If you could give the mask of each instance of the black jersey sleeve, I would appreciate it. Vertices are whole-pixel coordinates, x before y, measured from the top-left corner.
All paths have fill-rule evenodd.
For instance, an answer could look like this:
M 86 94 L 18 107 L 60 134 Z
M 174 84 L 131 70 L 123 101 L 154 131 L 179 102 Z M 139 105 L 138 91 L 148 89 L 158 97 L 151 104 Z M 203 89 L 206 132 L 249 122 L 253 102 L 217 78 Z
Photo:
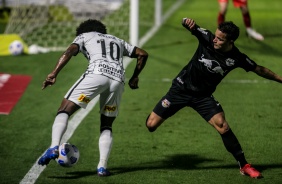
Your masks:
M 256 68 L 257 64 L 254 60 L 250 59 L 247 55 L 243 53 L 235 46 L 234 46 L 232 50 L 232 55 L 231 53 L 230 57 L 233 58 L 237 61 L 238 65 L 237 66 L 244 69 L 247 72 L 252 71 Z
M 186 19 L 185 17 L 182 21 L 182 26 L 184 27 L 192 33 L 192 35 L 196 36 L 200 43 L 204 44 L 208 44 L 212 43 L 213 38 L 214 40 L 214 35 L 208 30 L 200 27 L 199 25 L 195 24 L 194 28 L 192 29 L 191 29 L 186 25 L 184 23 Z
M 240 67 L 243 68 L 246 72 L 253 71 L 256 67 L 257 66 L 256 62 L 251 59 L 245 54 L 241 53 L 240 60 Z
M 196 36 L 200 43 L 205 44 L 209 44 L 213 43 L 212 40 L 214 39 L 214 35 L 209 30 L 202 28 L 197 25 L 196 29 L 195 29 L 191 31 L 192 35 Z

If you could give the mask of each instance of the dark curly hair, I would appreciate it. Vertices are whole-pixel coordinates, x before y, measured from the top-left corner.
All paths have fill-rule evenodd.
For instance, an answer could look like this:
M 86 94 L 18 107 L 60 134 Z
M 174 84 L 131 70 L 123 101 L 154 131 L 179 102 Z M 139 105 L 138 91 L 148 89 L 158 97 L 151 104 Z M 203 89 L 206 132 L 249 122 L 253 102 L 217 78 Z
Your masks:
M 240 28 L 236 26 L 232 21 L 227 21 L 229 22 L 224 22 L 220 24 L 219 24 L 218 28 L 221 32 L 226 34 L 226 38 L 229 40 L 233 40 L 234 41 L 238 38 L 240 33 L 239 29 Z
M 77 27 L 76 32 L 76 36 L 77 36 L 83 33 L 92 32 L 98 32 L 103 34 L 107 34 L 107 30 L 105 25 L 101 22 L 98 20 L 93 19 L 89 19 L 83 22 Z

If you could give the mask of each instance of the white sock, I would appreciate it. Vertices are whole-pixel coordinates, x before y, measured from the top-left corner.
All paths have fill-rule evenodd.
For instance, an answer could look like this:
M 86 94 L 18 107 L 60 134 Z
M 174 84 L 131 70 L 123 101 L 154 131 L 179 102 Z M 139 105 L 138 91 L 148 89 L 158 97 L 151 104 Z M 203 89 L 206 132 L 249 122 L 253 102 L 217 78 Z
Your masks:
M 105 130 L 100 134 L 99 143 L 100 160 L 97 168 L 104 167 L 106 170 L 107 166 L 107 163 L 110 153 L 112 145 L 113 140 L 112 136 L 112 132 L 109 130 Z
M 68 120 L 69 117 L 68 114 L 64 113 L 61 113 L 57 115 L 54 121 L 52 128 L 52 140 L 50 148 L 51 147 L 58 146 L 60 143 L 61 139 L 67 128 Z

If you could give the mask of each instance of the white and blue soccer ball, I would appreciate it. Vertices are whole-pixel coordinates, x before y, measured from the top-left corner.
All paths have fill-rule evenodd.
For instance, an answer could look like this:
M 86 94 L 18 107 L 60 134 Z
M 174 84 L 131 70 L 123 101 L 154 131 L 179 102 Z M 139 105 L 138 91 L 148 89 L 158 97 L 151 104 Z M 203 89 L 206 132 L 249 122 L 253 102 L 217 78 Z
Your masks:
M 11 42 L 9 46 L 9 50 L 10 54 L 15 55 L 21 55 L 23 53 L 24 49 L 23 43 L 21 41 L 17 40 L 16 40 L 12 42 Z
M 59 146 L 59 156 L 56 160 L 59 165 L 65 167 L 71 167 L 75 165 L 78 162 L 80 155 L 78 148 L 74 145 L 69 143 L 64 143 Z

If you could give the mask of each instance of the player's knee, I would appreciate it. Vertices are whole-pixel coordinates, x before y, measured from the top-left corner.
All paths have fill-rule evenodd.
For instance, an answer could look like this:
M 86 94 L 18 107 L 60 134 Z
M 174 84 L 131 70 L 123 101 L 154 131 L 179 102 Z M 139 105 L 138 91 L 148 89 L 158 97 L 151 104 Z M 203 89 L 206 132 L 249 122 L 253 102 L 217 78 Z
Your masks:
M 149 115 L 146 120 L 146 126 L 150 132 L 154 132 L 157 128 L 158 127 L 154 126 L 154 124 L 151 118 L 150 119 L 150 115 Z
M 215 115 L 210 119 L 209 123 L 221 134 L 222 134 L 226 132 L 230 129 L 228 124 L 226 120 L 225 119 L 224 113 L 219 113 Z
M 220 133 L 223 134 L 227 132 L 230 128 L 227 122 L 226 121 L 222 124 Z
M 215 123 L 215 127 L 220 134 L 224 134 L 226 132 L 230 129 L 228 123 L 224 120 L 225 121 L 220 121 Z

